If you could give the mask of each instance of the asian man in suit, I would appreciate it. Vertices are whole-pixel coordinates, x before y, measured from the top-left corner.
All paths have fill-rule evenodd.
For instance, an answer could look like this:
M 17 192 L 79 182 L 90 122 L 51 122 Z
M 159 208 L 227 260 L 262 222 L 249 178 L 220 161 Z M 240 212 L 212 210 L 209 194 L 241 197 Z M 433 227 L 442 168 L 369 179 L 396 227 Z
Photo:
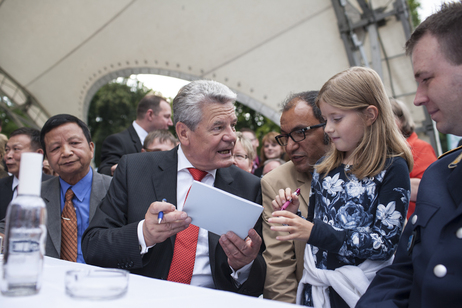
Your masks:
M 17 186 L 19 183 L 19 174 L 21 154 L 25 152 L 35 152 L 43 154 L 43 150 L 40 143 L 40 132 L 38 129 L 27 127 L 23 127 L 15 130 L 10 134 L 10 138 L 5 145 L 5 151 L 4 160 L 11 175 L 4 178 L 0 179 L 0 220 L 5 218 L 9 204 L 17 195 Z M 42 173 L 42 182 L 53 177 Z
M 173 101 L 174 121 L 180 145 L 169 151 L 126 155 L 121 159 L 107 195 L 84 235 L 82 246 L 85 259 L 89 264 L 127 269 L 134 273 L 156 278 L 255 296 L 262 294 L 266 270 L 264 261 L 260 253 L 261 237 L 255 229 L 250 230 L 245 241 L 230 231 L 220 236 L 194 226 L 183 205 L 190 187 L 194 179 L 257 203 L 261 204 L 261 192 L 259 179 L 233 165 L 233 150 L 236 139 L 235 127 L 237 120 L 234 110 L 235 93 L 219 82 L 200 80 L 194 81 L 183 87 Z M 164 214 L 163 219 L 159 224 L 158 215 L 161 210 Z M 183 252 L 192 258 L 178 257 Z M 189 273 L 178 279 L 178 273 Z M 195 176 L 202 173 L 200 179 Z
M 50 165 L 60 176 L 42 183 L 41 195 L 45 202 L 47 209 L 47 232 L 46 255 L 52 257 L 85 263 L 81 251 L 81 237 L 95 213 L 96 209 L 104 199 L 112 178 L 95 172 L 90 166 L 94 151 L 94 147 L 88 127 L 79 119 L 69 114 L 60 114 L 50 118 L 43 126 L 40 140 Z M 75 237 L 77 250 L 71 253 L 72 257 L 67 259 L 68 253 L 62 252 L 67 243 L 62 243 L 69 239 L 63 235 L 63 229 L 68 221 L 64 209 L 66 205 L 66 192 L 70 189 L 74 195 L 71 199 L 75 210 L 77 222 L 77 233 Z
M 159 129 L 167 129 L 172 125 L 170 104 L 162 97 L 154 95 L 147 95 L 138 103 L 137 112 L 137 119 L 126 129 L 119 133 L 108 136 L 104 141 L 101 148 L 101 163 L 97 172 L 108 175 L 113 175 L 119 161 L 122 156 L 127 154 L 140 152 L 145 139 L 149 132 Z

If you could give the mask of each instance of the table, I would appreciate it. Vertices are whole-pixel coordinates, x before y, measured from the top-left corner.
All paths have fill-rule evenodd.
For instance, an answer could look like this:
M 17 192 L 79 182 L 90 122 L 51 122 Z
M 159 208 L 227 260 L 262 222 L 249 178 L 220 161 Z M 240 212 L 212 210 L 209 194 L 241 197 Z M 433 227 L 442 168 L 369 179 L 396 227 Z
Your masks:
M 151 306 L 157 308 L 161 307 L 170 308 L 179 307 L 183 308 L 196 307 L 211 307 L 215 308 L 229 307 L 235 308 L 250 307 L 254 308 L 291 307 L 294 305 L 264 299 L 241 295 L 229 292 L 215 290 L 176 283 L 130 274 L 128 291 L 126 295 L 121 298 L 112 300 L 101 300 L 95 301 L 71 298 L 65 294 L 64 277 L 66 271 L 73 269 L 87 269 L 94 266 L 45 257 L 44 264 L 42 287 L 39 293 L 31 296 L 17 297 L 8 297 L 0 294 L 0 308 L 24 308 L 81 307 L 90 308 L 147 307 Z

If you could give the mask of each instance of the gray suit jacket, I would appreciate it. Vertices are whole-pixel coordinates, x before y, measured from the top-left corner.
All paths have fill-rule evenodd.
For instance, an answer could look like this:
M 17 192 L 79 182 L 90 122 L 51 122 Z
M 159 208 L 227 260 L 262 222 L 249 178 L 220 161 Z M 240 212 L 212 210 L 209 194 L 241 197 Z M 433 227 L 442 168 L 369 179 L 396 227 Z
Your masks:
M 47 211 L 47 232 L 46 255 L 55 258 L 60 258 L 61 234 L 61 215 L 60 192 L 60 186 L 59 177 L 54 178 L 42 183 L 41 195 L 46 205 Z M 99 174 L 92 169 L 93 177 L 90 199 L 90 222 L 96 212 L 96 208 L 102 203 L 110 184 L 112 178 L 108 176 Z

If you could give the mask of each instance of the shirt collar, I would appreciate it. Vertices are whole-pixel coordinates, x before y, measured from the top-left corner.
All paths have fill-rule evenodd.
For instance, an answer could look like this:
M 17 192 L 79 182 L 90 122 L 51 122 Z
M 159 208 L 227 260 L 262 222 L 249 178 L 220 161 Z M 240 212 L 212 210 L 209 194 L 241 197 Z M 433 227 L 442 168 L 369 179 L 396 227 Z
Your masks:
M 181 143 L 178 147 L 178 169 L 177 171 L 179 172 L 188 168 L 195 168 L 189 161 L 186 157 L 181 147 Z M 212 175 L 215 180 L 216 173 L 216 169 L 213 170 L 209 171 L 208 172 L 207 170 L 208 174 Z
M 13 176 L 12 189 L 13 192 L 17 186 L 18 186 L 19 182 L 18 178 L 15 176 Z
M 91 166 L 90 169 L 88 173 L 77 183 L 75 185 L 71 185 L 66 182 L 59 177 L 61 188 L 63 195 L 65 195 L 66 191 L 71 187 L 77 199 L 82 202 L 85 196 L 91 188 L 93 174 Z
M 146 137 L 148 134 L 148 132 L 144 130 L 141 126 L 136 123 L 134 120 L 132 124 L 137 134 L 140 139 L 142 146 L 144 143 L 144 141 Z

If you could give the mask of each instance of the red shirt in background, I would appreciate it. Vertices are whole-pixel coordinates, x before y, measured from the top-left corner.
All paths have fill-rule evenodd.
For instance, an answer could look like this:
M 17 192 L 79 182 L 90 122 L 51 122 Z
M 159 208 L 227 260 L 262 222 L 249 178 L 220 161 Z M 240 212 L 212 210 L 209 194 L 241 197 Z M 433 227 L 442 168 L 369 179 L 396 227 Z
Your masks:
M 413 169 L 410 173 L 410 178 L 417 178 L 421 179 L 425 171 L 430 164 L 437 160 L 435 152 L 432 146 L 428 143 L 418 138 L 418 136 L 414 131 L 407 139 L 408 144 L 410 145 L 414 161 L 414 165 Z M 407 215 L 407 220 L 412 215 L 415 209 L 415 202 L 410 201 L 409 207 Z

